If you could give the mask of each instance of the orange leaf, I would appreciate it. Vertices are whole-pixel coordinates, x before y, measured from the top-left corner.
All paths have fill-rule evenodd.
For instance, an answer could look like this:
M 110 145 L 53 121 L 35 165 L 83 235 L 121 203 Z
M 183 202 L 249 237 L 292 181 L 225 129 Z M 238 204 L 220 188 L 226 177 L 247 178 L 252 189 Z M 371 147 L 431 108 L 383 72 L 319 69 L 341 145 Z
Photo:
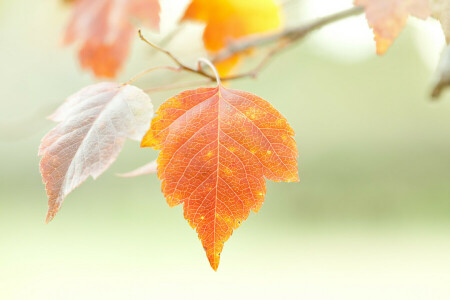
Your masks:
M 285 118 L 266 101 L 256 96 L 246 92 L 228 89 L 220 85 L 215 88 L 203 88 L 184 92 L 165 102 L 159 109 L 150 129 L 142 141 L 142 146 L 161 150 L 158 159 L 158 176 L 162 181 L 162 190 L 171 207 L 183 204 L 185 217 L 191 226 L 196 229 L 203 245 L 212 268 L 217 269 L 224 243 L 248 216 L 251 210 L 257 212 L 263 203 L 266 190 L 264 178 L 276 181 L 298 182 L 296 143 L 293 138 L 294 132 Z
M 366 16 L 369 26 L 373 29 L 377 46 L 377 54 L 381 55 L 385 53 L 400 33 L 406 23 L 408 16 L 411 15 L 424 19 L 430 16 L 431 12 L 429 6 L 429 0 L 355 0 L 355 5 L 365 7 Z
M 188 20 L 199 21 L 207 24 L 203 36 L 205 48 L 212 53 L 216 53 L 225 47 L 229 41 L 235 39 L 254 34 L 277 30 L 281 25 L 281 13 L 279 8 L 273 0 L 192 0 L 184 15 L 182 21 Z M 219 73 L 223 76 L 228 74 L 238 62 L 241 55 L 236 55 L 218 64 Z
M 131 23 L 132 19 L 136 19 L 153 28 L 158 29 L 159 25 L 159 13 L 160 9 L 158 0 L 130 0 L 126 1 L 116 0 L 79 0 L 75 2 L 74 11 L 66 31 L 65 38 L 65 43 L 70 44 L 76 42 L 80 44 L 79 55 L 79 59 L 83 68 L 91 69 L 97 77 L 115 77 L 128 55 L 132 38 L 136 33 L 134 28 Z
M 149 125 L 154 110 L 149 97 L 141 90 L 133 86 L 107 82 L 102 82 L 85 88 L 70 97 L 50 118 L 60 123 L 44 137 L 39 148 L 39 156 L 41 156 L 40 169 L 43 180 L 46 185 L 47 194 L 49 199 L 49 208 L 46 222 L 52 220 L 60 208 L 65 197 L 90 176 L 97 178 L 114 162 L 127 138 L 141 140 Z

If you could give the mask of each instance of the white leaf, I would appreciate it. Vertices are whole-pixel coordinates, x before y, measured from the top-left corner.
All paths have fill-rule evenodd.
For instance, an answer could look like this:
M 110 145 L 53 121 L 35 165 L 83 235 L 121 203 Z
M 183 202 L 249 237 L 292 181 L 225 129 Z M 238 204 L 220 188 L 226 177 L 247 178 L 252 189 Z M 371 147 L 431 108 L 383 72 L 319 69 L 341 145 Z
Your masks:
M 44 137 L 40 145 L 39 154 L 42 158 L 40 164 L 40 169 L 43 180 L 46 185 L 47 194 L 49 198 L 49 209 L 47 217 L 47 222 L 53 218 L 60 208 L 64 198 L 91 175 L 95 179 L 105 171 L 114 162 L 122 148 L 126 139 L 141 140 L 150 125 L 153 114 L 153 108 L 150 98 L 141 90 L 134 86 L 105 82 L 86 87 L 70 97 L 66 101 L 50 118 L 55 121 L 60 123 Z

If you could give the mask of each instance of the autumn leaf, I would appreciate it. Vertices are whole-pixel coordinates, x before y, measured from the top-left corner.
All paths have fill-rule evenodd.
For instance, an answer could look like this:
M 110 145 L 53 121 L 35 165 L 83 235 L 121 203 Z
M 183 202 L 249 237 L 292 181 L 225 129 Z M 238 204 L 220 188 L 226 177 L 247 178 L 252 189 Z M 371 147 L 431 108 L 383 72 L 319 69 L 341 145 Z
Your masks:
M 181 21 L 191 20 L 206 23 L 203 38 L 205 48 L 213 54 L 226 47 L 230 40 L 244 37 L 249 35 L 263 33 L 279 29 L 281 25 L 281 13 L 280 9 L 273 0 L 192 0 L 185 13 Z M 216 64 L 216 66 L 221 76 L 227 75 L 239 61 L 242 54 L 240 53 Z
M 266 101 L 256 96 L 246 92 L 228 89 L 220 85 L 215 88 L 202 88 L 195 90 L 186 91 L 165 102 L 159 109 L 141 145 L 161 150 L 158 159 L 158 176 L 162 181 L 162 190 L 171 208 L 182 203 L 184 207 L 184 216 L 192 227 L 196 229 L 212 268 L 217 269 L 224 243 L 248 216 L 251 210 L 257 212 L 263 203 L 266 190 L 265 180 L 294 182 L 298 181 L 296 144 L 293 138 L 294 132 L 285 118 Z
M 377 54 L 381 55 L 385 53 L 399 35 L 406 23 L 408 16 L 411 15 L 423 19 L 429 17 L 431 12 L 429 6 L 428 0 L 355 0 L 355 5 L 364 7 L 366 13 L 366 17 L 369 25 L 374 31 L 377 50 Z
M 95 179 L 105 171 L 116 159 L 126 139 L 141 140 L 150 125 L 150 121 L 153 115 L 153 108 L 150 98 L 141 90 L 133 86 L 106 82 L 86 87 L 70 97 L 60 107 L 49 119 L 60 123 L 44 137 L 40 145 L 39 154 L 42 158 L 40 164 L 40 169 L 49 200 L 49 209 L 46 222 L 52 220 L 60 208 L 65 197 L 90 176 Z
M 117 73 L 122 66 L 129 53 L 132 37 L 137 33 L 132 24 L 133 19 L 139 20 L 148 26 L 155 29 L 159 29 L 159 14 L 160 8 L 158 0 L 79 0 L 74 3 L 75 7 L 65 35 L 65 44 L 71 44 L 76 42 L 80 46 L 78 54 L 80 62 L 83 68 L 91 69 L 96 77 L 115 77 Z

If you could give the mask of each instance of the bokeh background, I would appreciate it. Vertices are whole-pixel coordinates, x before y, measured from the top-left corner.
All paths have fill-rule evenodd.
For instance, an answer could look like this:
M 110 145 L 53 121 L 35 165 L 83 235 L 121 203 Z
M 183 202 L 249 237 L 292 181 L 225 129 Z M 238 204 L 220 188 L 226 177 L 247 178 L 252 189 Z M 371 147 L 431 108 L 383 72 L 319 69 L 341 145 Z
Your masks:
M 436 22 L 412 20 L 385 57 L 376 57 L 371 35 L 363 16 L 342 21 L 314 34 L 275 59 L 258 79 L 232 82 L 231 87 L 252 92 L 268 100 L 285 115 L 295 130 L 300 152 L 299 163 L 301 182 L 297 184 L 269 183 L 265 204 L 258 214 L 252 213 L 225 245 L 218 273 L 211 270 L 196 234 L 183 218 L 181 207 L 170 209 L 161 194 L 159 181 L 154 175 L 124 180 L 114 174 L 131 170 L 155 158 L 158 153 L 149 149 L 140 149 L 138 143 L 128 142 L 117 162 L 95 182 L 91 178 L 67 198 L 61 211 L 51 224 L 44 225 L 47 199 L 39 173 L 37 151 L 40 139 L 54 125 L 44 118 L 69 95 L 94 81 L 93 77 L 80 70 L 74 49 L 61 47 L 61 36 L 71 9 L 58 1 L 1 0 L 0 6 L 0 299 L 353 299 L 450 299 L 450 92 L 437 102 L 430 101 L 429 94 L 435 66 L 444 42 Z M 284 2 L 287 25 L 297 24 L 351 6 L 351 1 L 299 0 Z M 163 56 L 156 55 L 136 39 L 131 57 L 118 81 L 124 81 L 146 67 L 168 63 Z M 201 46 L 201 26 L 188 26 L 168 47 L 186 60 L 198 57 Z M 147 34 L 156 40 L 171 30 L 187 1 L 163 0 L 163 35 Z M 159 73 L 138 81 L 137 85 L 144 88 L 190 79 Z M 151 94 L 155 107 L 179 90 Z

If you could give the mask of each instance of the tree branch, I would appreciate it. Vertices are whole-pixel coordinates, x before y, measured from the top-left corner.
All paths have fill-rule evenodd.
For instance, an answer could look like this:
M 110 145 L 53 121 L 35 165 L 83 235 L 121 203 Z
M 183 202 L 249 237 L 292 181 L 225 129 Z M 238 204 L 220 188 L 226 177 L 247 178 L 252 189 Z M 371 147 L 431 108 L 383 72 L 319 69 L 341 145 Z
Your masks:
M 217 62 L 222 61 L 238 53 L 243 52 L 252 48 L 265 46 L 270 44 L 277 43 L 254 68 L 249 71 L 228 76 L 222 77 L 219 80 L 226 81 L 244 78 L 255 78 L 259 73 L 271 60 L 275 55 L 306 36 L 310 33 L 327 25 L 362 13 L 363 9 L 360 7 L 353 7 L 353 8 L 329 15 L 305 25 L 295 27 L 276 33 L 262 36 L 260 35 L 241 39 L 233 41 L 224 49 L 215 55 L 212 61 Z M 177 71 L 185 71 L 199 75 L 207 78 L 211 81 L 217 81 L 215 76 L 203 70 L 200 65 L 196 69 L 186 65 L 180 61 L 177 57 L 167 50 L 147 40 L 142 34 L 141 30 L 138 31 L 140 39 L 156 50 L 164 54 L 172 60 L 178 67 Z
M 201 69 L 194 69 L 184 64 L 176 57 L 170 52 L 167 50 L 160 47 L 146 39 L 142 34 L 141 30 L 139 28 L 138 32 L 140 39 L 146 43 L 150 46 L 159 51 L 167 56 L 182 70 L 200 75 L 208 78 L 212 80 L 216 80 L 215 76 L 211 75 L 207 73 Z
M 242 52 L 251 48 L 264 46 L 274 42 L 285 40 L 290 44 L 303 38 L 310 33 L 332 23 L 339 21 L 343 19 L 361 14 L 364 10 L 360 7 L 355 7 L 336 13 L 335 13 L 317 20 L 309 24 L 293 27 L 280 32 L 268 35 L 249 37 L 233 41 L 226 48 L 221 51 L 214 57 L 213 62 L 221 61 L 239 52 Z
M 216 79 L 215 75 L 210 74 L 206 72 L 199 66 L 197 70 L 184 64 L 176 57 L 170 52 L 147 40 L 142 34 L 141 30 L 139 28 L 138 32 L 140 39 L 155 49 L 161 52 L 167 56 L 178 66 L 180 70 L 182 70 L 200 75 L 201 76 L 208 78 L 212 81 L 216 81 Z M 247 73 L 244 73 L 240 74 L 234 75 L 222 77 L 219 79 L 224 81 L 239 79 L 244 77 L 248 77 L 251 76 Z

